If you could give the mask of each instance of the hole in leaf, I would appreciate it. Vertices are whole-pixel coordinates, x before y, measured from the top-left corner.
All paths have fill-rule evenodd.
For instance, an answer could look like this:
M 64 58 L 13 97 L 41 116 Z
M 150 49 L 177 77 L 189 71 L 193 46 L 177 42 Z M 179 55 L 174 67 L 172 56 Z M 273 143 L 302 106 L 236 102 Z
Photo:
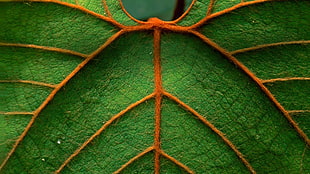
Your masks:
M 192 0 L 122 0 L 123 5 L 125 9 L 130 15 L 136 19 L 143 21 L 147 21 L 149 18 L 156 17 L 162 20 L 167 21 L 171 21 L 176 19 L 180 17 L 189 7 L 192 2 Z

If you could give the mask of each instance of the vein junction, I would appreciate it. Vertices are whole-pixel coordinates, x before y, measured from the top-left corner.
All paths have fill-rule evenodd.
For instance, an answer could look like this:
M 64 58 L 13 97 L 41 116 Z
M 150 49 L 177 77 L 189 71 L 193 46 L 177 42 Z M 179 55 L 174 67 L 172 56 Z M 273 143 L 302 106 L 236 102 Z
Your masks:
M 278 45 L 276 44 L 268 44 L 246 49 L 238 50 L 230 53 L 197 31 L 199 27 L 205 24 L 210 20 L 218 16 L 228 13 L 245 6 L 268 1 L 269 0 L 259 0 L 247 2 L 242 2 L 232 7 L 216 13 L 211 14 L 214 2 L 210 3 L 206 17 L 194 25 L 187 27 L 179 26 L 172 22 L 165 22 L 153 17 L 148 22 L 142 22 L 136 26 L 124 26 L 113 19 L 111 15 L 108 17 L 103 16 L 86 9 L 76 3 L 77 5 L 67 3 L 55 0 L 30 0 L 30 2 L 49 2 L 63 5 L 80 10 L 110 23 L 119 28 L 119 31 L 111 37 L 101 46 L 95 51 L 89 55 L 58 48 L 40 46 L 23 44 L 18 44 L 0 43 L 0 46 L 16 46 L 33 48 L 38 49 L 42 49 L 80 56 L 84 58 L 83 62 L 76 67 L 61 83 L 56 85 L 40 82 L 36 82 L 28 80 L 0 80 L 0 83 L 25 83 L 46 86 L 54 89 L 43 103 L 33 112 L 25 113 L 33 115 L 31 120 L 13 147 L 0 167 L 2 169 L 16 149 L 27 133 L 40 113 L 54 97 L 59 90 L 72 78 L 91 60 L 96 56 L 116 39 L 122 35 L 129 32 L 148 30 L 154 32 L 154 87 L 155 89 L 153 93 L 130 105 L 122 111 L 114 116 L 108 121 L 67 158 L 55 172 L 60 173 L 69 162 L 80 153 L 83 149 L 106 129 L 110 125 L 117 119 L 121 117 L 131 109 L 152 98 L 155 98 L 155 117 L 154 142 L 153 146 L 149 147 L 131 159 L 125 164 L 118 169 L 115 173 L 120 172 L 137 159 L 150 152 L 154 152 L 154 171 L 156 174 L 160 173 L 160 156 L 167 158 L 188 173 L 194 173 L 189 167 L 165 153 L 161 147 L 160 137 L 162 100 L 164 96 L 175 102 L 188 111 L 218 135 L 234 152 L 251 173 L 256 173 L 251 165 L 244 156 L 230 140 L 217 128 L 196 111 L 186 104 L 171 94 L 165 91 L 162 87 L 160 49 L 161 31 L 166 30 L 174 32 L 193 34 L 218 51 L 242 70 L 255 82 L 285 116 L 303 139 L 307 145 L 310 145 L 309 139 L 303 131 L 298 127 L 297 123 L 293 120 L 289 114 L 275 98 L 263 83 L 267 83 L 275 81 L 294 80 L 310 80 L 310 78 L 304 77 L 296 77 L 285 79 L 277 79 L 263 80 L 259 79 L 246 67 L 232 55 L 265 47 Z M 309 41 L 297 41 L 293 44 L 302 44 L 309 43 Z M 19 112 L 9 112 L 12 114 L 19 114 Z M 293 112 L 303 112 L 301 111 L 290 111 Z M 105 3 L 106 12 L 108 10 Z M 287 43 L 279 43 L 279 45 Z

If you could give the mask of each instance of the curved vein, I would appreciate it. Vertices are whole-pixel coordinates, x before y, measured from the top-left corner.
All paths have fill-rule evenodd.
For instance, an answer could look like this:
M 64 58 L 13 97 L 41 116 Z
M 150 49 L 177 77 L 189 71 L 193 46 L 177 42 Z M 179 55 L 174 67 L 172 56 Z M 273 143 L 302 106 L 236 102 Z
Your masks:
M 87 140 L 72 154 L 67 158 L 64 162 L 55 172 L 56 173 L 60 173 L 63 168 L 76 156 L 80 153 L 81 149 L 82 150 L 92 141 L 98 136 L 110 125 L 117 119 L 121 117 L 130 110 L 142 103 L 154 97 L 154 93 L 151 94 L 136 102 L 128 106 L 128 107 L 117 114 L 115 115 L 109 120 L 99 129 Z
M 152 147 L 149 147 L 142 152 L 137 155 L 136 156 L 132 158 L 120 168 L 114 172 L 113 173 L 113 174 L 117 174 L 119 173 L 132 163 L 139 158 L 143 156 L 153 150 L 154 150 L 154 146 L 150 146 Z
M 192 2 L 186 11 L 178 18 L 170 22 L 174 24 L 179 22 L 181 20 L 189 13 L 196 2 L 198 0 L 192 0 Z
M 190 32 L 195 35 L 199 38 L 204 42 L 212 47 L 216 50 L 220 52 L 220 53 L 239 68 L 256 83 L 265 94 L 276 107 L 282 112 L 285 117 L 300 136 L 305 142 L 306 144 L 310 146 L 310 140 L 306 134 L 304 132 L 292 118 L 289 113 L 285 109 L 277 100 L 264 84 L 262 82 L 258 77 L 256 77 L 254 73 L 250 71 L 247 67 L 240 62 L 233 56 L 227 51 L 218 45 L 202 34 L 196 31 L 192 30 Z
M 219 16 L 229 13 L 233 11 L 242 7 L 243 7 L 255 4 L 271 1 L 275 1 L 273 0 L 254 0 L 256 1 L 241 2 L 238 4 L 234 6 L 223 10 L 212 14 L 208 15 L 201 20 L 195 24 L 189 27 L 192 29 L 198 28 L 199 27 L 203 25 L 208 21 Z
M 166 157 L 168 159 L 183 169 L 188 173 L 193 174 L 195 173 L 188 167 L 177 160 L 164 152 L 164 151 L 161 150 L 160 152 L 162 156 Z
M 17 147 L 24 138 L 28 132 L 35 121 L 39 114 L 48 104 L 54 97 L 63 86 L 83 68 L 86 64 L 96 56 L 105 48 L 109 45 L 117 38 L 124 33 L 122 30 L 112 36 L 101 46 L 95 51 L 92 53 L 82 62 L 62 81 L 49 95 L 45 100 L 37 109 L 34 113 L 33 116 L 21 135 L 20 136 L 17 140 L 13 147 L 4 160 L 0 166 L 0 170 L 1 170 L 15 151 Z
M 310 40 L 305 40 L 307 41 L 296 41 L 282 42 L 267 44 L 257 45 L 257 46 L 241 49 L 230 52 L 231 55 L 232 53 L 232 55 L 241 53 L 255 50 L 264 48 L 268 47 L 279 46 L 284 45 L 299 44 L 309 44 L 310 42 Z
M 58 48 L 54 47 L 42 46 L 31 44 L 27 44 L 11 43 L 0 43 L 0 46 L 17 47 L 31 48 L 44 50 L 57 52 L 67 54 L 73 55 L 81 57 L 86 58 L 88 55 L 81 53 L 70 50 Z
M 279 78 L 273 79 L 261 80 L 262 83 L 271 83 L 281 81 L 285 81 L 300 80 L 310 80 L 310 78 L 308 77 L 289 77 L 285 78 Z
M 55 88 L 58 86 L 54 84 L 49 84 L 47 83 L 34 81 L 26 80 L 0 80 L 0 83 L 22 83 L 35 85 L 48 87 L 51 88 Z
M 99 14 L 85 8 L 81 6 L 75 4 L 71 4 L 66 2 L 64 2 L 57 0 L 27 0 L 23 1 L 19 0 L 9 0 L 8 2 L 36 2 L 53 3 L 63 5 L 72 8 L 77 9 L 93 16 L 97 18 L 101 19 L 114 25 L 115 26 L 120 27 L 118 28 L 123 28 L 124 26 L 113 19 Z
M 180 105 L 191 113 L 207 126 L 221 138 L 235 153 L 243 163 L 248 169 L 251 173 L 255 174 L 256 173 L 252 166 L 251 165 L 244 157 L 244 156 L 230 140 L 225 136 L 223 132 L 222 132 L 218 129 L 204 117 L 201 115 L 196 111 L 176 97 L 171 94 L 167 92 L 164 92 L 165 97 L 166 96 Z
M 137 19 L 133 17 L 133 16 L 129 14 L 127 10 L 125 8 L 122 2 L 122 0 L 117 0 L 119 1 L 119 5 L 120 5 L 123 12 L 131 19 L 136 22 L 140 24 L 144 24 L 146 22 Z

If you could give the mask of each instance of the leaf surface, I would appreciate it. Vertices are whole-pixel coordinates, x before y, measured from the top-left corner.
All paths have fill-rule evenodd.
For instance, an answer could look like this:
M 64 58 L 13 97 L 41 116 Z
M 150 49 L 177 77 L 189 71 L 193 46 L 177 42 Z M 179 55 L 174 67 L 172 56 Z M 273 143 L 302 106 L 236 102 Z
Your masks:
M 153 18 L 146 22 L 133 19 L 117 0 L 101 1 L 16 1 L 0 2 L 3 11 L 0 15 L 0 90 L 0 127 L 1 131 L 0 146 L 1 173 L 210 173 L 310 173 L 309 133 L 310 87 L 309 35 L 310 21 L 309 14 L 310 4 L 307 0 L 289 1 L 256 0 L 243 2 L 226 0 L 214 1 L 195 1 L 184 15 L 174 21 L 166 22 Z

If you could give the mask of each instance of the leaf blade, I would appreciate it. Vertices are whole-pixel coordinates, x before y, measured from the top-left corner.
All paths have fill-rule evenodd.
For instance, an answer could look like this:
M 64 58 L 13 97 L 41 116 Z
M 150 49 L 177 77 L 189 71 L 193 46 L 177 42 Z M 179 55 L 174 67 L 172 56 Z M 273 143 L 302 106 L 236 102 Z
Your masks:
M 73 160 L 66 164 L 63 172 L 90 172 L 94 173 L 104 170 L 103 166 L 109 167 L 111 172 L 123 165 L 130 164 L 124 167 L 124 171 L 133 170 L 144 172 L 143 166 L 147 166 L 148 171 L 152 170 L 151 164 L 155 172 L 164 171 L 183 171 L 182 168 L 191 174 L 191 169 L 217 172 L 240 171 L 245 167 L 239 159 L 246 158 L 256 171 L 267 172 L 307 172 L 309 168 L 309 149 L 306 143 L 310 140 L 305 136 L 303 142 L 298 135 L 298 127 L 292 119 L 288 111 L 281 106 L 266 87 L 269 82 L 261 80 L 248 69 L 233 56 L 219 45 L 225 44 L 219 37 L 213 42 L 203 35 L 206 31 L 216 30 L 215 34 L 206 36 L 220 36 L 217 28 L 208 22 L 188 27 L 172 26 L 171 23 L 162 23 L 158 21 L 151 21 L 136 27 L 121 25 L 109 17 L 102 16 L 76 5 L 53 1 L 60 10 L 59 4 L 81 10 L 84 16 L 90 14 L 103 20 L 105 24 L 111 22 L 112 34 L 120 29 L 121 31 L 111 37 L 106 30 L 101 36 L 109 38 L 106 44 L 92 44 L 92 49 L 57 43 L 66 38 L 73 38 L 69 35 L 44 48 L 44 56 L 49 50 L 45 49 L 54 46 L 90 54 L 80 65 L 70 64 L 77 67 L 65 79 L 37 111 L 26 129 L 27 134 L 10 159 L 3 170 L 18 173 L 29 169 L 34 172 L 39 168 L 48 172 L 56 170 L 76 149 L 81 148 Z M 138 147 L 134 142 L 123 140 L 127 144 L 133 144 L 132 149 L 127 151 L 123 150 L 119 154 L 111 152 L 115 166 L 99 162 L 98 148 L 107 146 L 104 152 L 108 154 L 109 149 L 117 150 L 119 138 L 113 140 L 115 145 L 107 143 L 102 145 L 106 137 L 124 137 L 131 122 L 125 123 L 111 119 L 111 128 L 97 134 L 102 124 L 101 117 L 91 117 L 95 115 L 108 114 L 110 119 L 113 115 L 124 112 L 119 120 L 133 119 L 140 123 L 135 125 L 129 137 L 133 137 L 138 129 L 143 136 L 137 140 L 145 143 Z M 169 96 L 162 90 L 167 90 L 206 117 L 218 130 L 223 131 L 234 146 L 227 147 L 218 136 L 207 128 L 209 124 L 203 125 L 180 107 L 185 105 L 178 102 L 174 103 L 164 98 L 161 106 L 162 96 Z M 233 12 L 228 9 L 226 14 L 210 21 L 218 24 L 222 19 L 242 15 L 257 17 L 254 9 L 264 7 L 272 8 L 280 2 L 261 3 L 264 1 L 253 1 L 249 3 L 245 2 L 231 8 Z M 176 137 L 183 139 L 194 139 L 203 143 L 214 154 L 201 157 L 206 161 L 217 159 L 213 164 L 201 165 L 209 169 L 199 167 L 199 163 L 191 161 L 200 152 L 199 148 L 180 144 L 174 145 L 168 144 Z M 130 25 L 128 17 L 123 13 L 120 4 L 112 4 L 112 10 L 118 21 Z M 204 14 L 196 13 L 199 20 L 207 21 L 215 16 L 218 4 L 206 7 L 208 18 Z M 237 48 L 228 51 L 250 47 L 256 47 L 259 42 L 253 44 L 250 37 L 248 43 L 233 45 Z M 57 155 L 46 149 L 65 144 L 69 145 L 67 150 L 59 149 Z M 303 3 L 307 5 L 307 1 L 290 2 L 284 0 L 284 6 L 293 5 L 296 9 Z M 140 104 L 136 101 L 148 95 L 156 98 L 155 107 L 152 99 Z M 152 53 L 152 36 L 143 30 L 155 31 L 154 53 Z M 184 130 L 179 132 L 168 126 L 175 125 L 180 130 L 184 121 L 188 124 Z M 71 136 L 69 141 L 58 136 L 64 131 Z M 195 36 L 173 34 L 167 31 L 195 34 Z M 295 30 L 302 35 L 296 37 L 307 38 L 306 31 Z M 302 127 L 307 132 L 307 120 L 301 119 Z M 271 92 L 286 96 L 281 91 L 270 88 Z M 300 73 L 307 76 L 307 71 L 292 71 L 291 74 Z M 294 125 L 297 132 L 291 128 L 284 116 Z M 240 38 L 233 37 L 229 43 L 238 42 Z M 214 147 L 205 139 L 209 139 L 218 144 Z M 248 23 L 249 28 L 256 30 L 254 23 Z M 154 126 L 156 132 L 162 130 L 159 136 L 151 131 Z M 10 166 L 18 166 L 22 163 L 24 168 L 10 168 Z M 179 119 L 180 115 L 187 115 L 189 119 Z M 132 102 L 134 107 L 129 111 L 121 109 L 130 108 Z M 49 43 L 38 41 L 37 46 Z M 5 37 L 5 42 L 16 42 Z M 189 127 L 195 129 L 195 133 L 188 131 Z M 153 66 L 152 55 L 157 59 Z M 192 29 L 201 25 L 200 31 Z M 224 36 L 228 37 L 233 33 L 227 32 Z M 235 56 L 239 59 L 243 54 L 239 53 Z M 34 164 L 25 158 L 36 160 Z M 95 38 L 91 34 L 84 38 Z M 132 31 L 137 31 L 137 33 L 123 34 Z M 275 41 L 270 44 L 278 44 L 276 36 Z M 84 57 L 82 53 L 72 54 Z M 149 148 L 146 154 L 140 152 Z M 157 120 L 152 124 L 153 115 Z M 153 156 L 154 163 L 148 162 Z M 10 77 L 8 72 L 2 77 Z M 43 84 L 36 80 L 33 84 Z M 162 137 L 162 147 L 158 137 Z M 64 121 L 63 117 L 73 119 Z M 309 64 L 303 64 L 305 70 Z M 164 72 L 158 71 L 158 65 Z M 56 159 L 60 153 L 62 159 Z M 167 158 L 171 162 L 165 165 Z M 80 22 L 75 28 L 80 29 Z M 65 52 L 57 50 L 60 55 Z M 278 6 L 276 11 L 283 10 Z M 85 149 L 81 144 L 86 142 Z M 286 67 L 282 63 L 280 69 Z M 53 118 L 59 110 L 60 114 Z M 104 156 L 101 161 L 108 160 Z M 258 17 L 259 21 L 266 19 Z M 152 136 L 157 137 L 152 142 Z M 165 80 L 161 81 L 160 74 Z M 189 19 L 184 17 L 185 23 Z M 159 125 L 158 120 L 164 122 Z M 170 165 L 173 161 L 176 166 Z M 107 7 L 113 2 L 109 1 Z M 147 131 L 142 129 L 147 126 Z M 138 169 L 133 166 L 143 167 Z M 121 37 L 111 44 L 119 36 Z M 307 103 L 301 103 L 307 107 Z M 75 127 L 72 131 L 69 127 Z M 44 130 L 48 130 L 46 136 Z M 29 5 L 37 3 L 26 3 Z M 119 100 L 114 101 L 113 97 Z M 122 129 L 112 127 L 122 127 Z M 154 158 L 151 151 L 155 154 Z

